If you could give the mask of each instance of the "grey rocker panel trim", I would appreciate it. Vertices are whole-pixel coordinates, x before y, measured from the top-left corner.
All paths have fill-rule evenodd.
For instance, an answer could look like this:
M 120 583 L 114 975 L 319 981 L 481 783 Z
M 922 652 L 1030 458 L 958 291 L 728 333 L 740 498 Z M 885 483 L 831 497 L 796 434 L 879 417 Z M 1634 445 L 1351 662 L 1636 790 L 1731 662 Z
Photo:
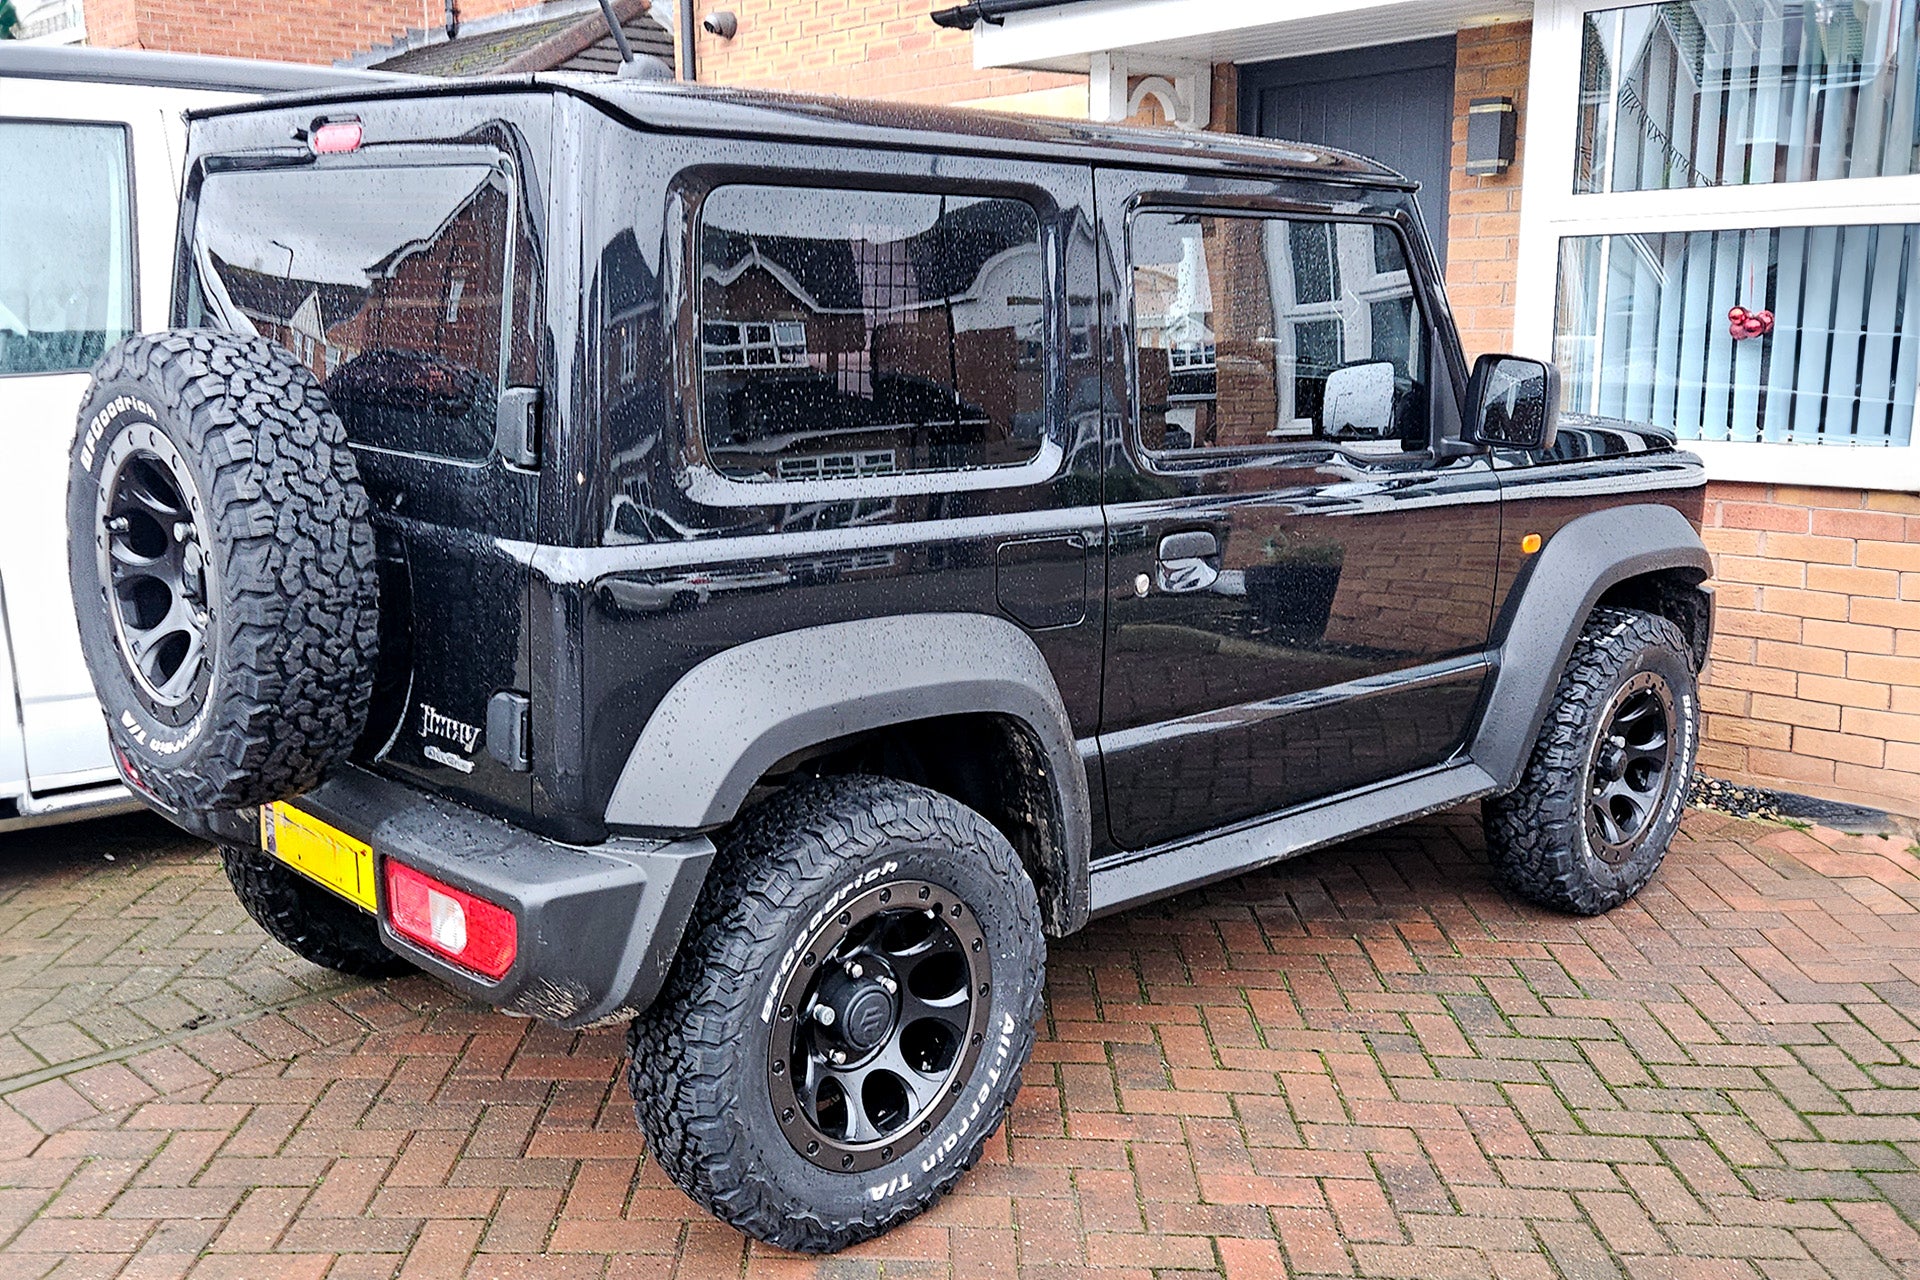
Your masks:
M 1508 791 L 1516 785 L 1582 627 L 1605 590 L 1629 579 L 1662 570 L 1685 570 L 1703 580 L 1712 574 L 1711 559 L 1698 533 L 1682 513 L 1664 505 L 1640 504 L 1588 513 L 1562 527 L 1532 563 L 1517 587 L 1497 659 L 1498 673 L 1469 756 Z
M 1033 732 L 1045 754 L 1057 798 L 1076 918 L 1083 918 L 1092 826 L 1087 785 L 1064 704 L 1045 660 L 1027 634 L 1007 620 L 983 614 L 933 613 L 866 619 L 806 628 L 741 644 L 699 663 L 671 688 L 643 729 L 609 800 L 605 818 L 610 826 L 685 831 L 711 828 L 732 819 L 755 781 L 784 756 L 849 734 L 932 717 L 994 712 L 1017 719 Z

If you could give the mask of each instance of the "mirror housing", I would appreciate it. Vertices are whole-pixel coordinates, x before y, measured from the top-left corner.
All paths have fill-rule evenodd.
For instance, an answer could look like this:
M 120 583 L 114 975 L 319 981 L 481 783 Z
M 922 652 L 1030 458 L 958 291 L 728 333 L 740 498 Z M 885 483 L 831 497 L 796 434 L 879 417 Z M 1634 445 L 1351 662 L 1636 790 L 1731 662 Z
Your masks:
M 1556 438 L 1560 399 L 1560 374 L 1554 365 L 1514 355 L 1483 355 L 1476 363 L 1469 385 L 1468 416 L 1461 438 L 1470 444 L 1531 450 L 1551 448 Z

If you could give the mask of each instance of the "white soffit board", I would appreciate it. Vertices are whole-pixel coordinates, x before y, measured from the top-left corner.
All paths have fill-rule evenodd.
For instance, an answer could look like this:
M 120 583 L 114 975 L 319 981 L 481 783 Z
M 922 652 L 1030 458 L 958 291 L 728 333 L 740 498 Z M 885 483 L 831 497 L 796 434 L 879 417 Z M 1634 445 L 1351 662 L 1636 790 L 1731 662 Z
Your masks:
M 975 28 L 974 54 L 976 67 L 1017 67 L 1086 73 L 1093 53 L 1128 51 L 1135 70 L 1148 72 L 1156 62 L 1246 63 L 1447 35 L 1466 27 L 1525 20 L 1532 14 L 1533 0 L 1081 0 L 1058 7 L 1008 15 L 1000 26 L 983 22 Z

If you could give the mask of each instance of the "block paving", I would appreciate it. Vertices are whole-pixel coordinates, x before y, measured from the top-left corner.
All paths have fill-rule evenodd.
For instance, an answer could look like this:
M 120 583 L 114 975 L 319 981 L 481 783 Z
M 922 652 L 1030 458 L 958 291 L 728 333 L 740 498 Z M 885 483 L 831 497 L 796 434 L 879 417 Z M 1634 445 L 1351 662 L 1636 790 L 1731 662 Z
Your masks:
M 245 921 L 210 851 L 141 818 L 0 838 L 0 1277 L 274 1278 L 1109 1277 L 1713 1278 L 1920 1277 L 1920 862 L 1906 838 L 1852 837 L 1692 813 L 1663 872 L 1637 901 L 1597 921 L 1549 915 L 1506 898 L 1493 883 L 1472 814 L 1446 814 L 1098 924 L 1053 948 L 1045 1026 L 1014 1115 L 959 1191 L 919 1222 L 831 1260 L 751 1246 L 689 1203 L 648 1160 L 623 1088 L 620 1031 L 562 1032 L 464 1003 L 426 979 L 355 983 L 294 961 Z

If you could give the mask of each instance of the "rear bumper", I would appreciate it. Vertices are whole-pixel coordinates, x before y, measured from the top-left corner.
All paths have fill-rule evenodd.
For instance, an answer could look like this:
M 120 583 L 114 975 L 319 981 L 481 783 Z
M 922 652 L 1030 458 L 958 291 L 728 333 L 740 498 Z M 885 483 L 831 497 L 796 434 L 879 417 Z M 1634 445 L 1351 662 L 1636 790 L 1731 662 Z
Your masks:
M 387 920 L 384 873 L 379 874 L 382 939 L 389 948 L 459 991 L 494 1007 L 572 1027 L 629 1018 L 651 1003 L 663 984 L 715 850 L 704 835 L 669 841 L 618 838 L 590 847 L 561 844 L 350 766 L 295 802 L 296 806 L 372 846 L 377 860 L 392 859 L 511 910 L 517 921 L 518 949 L 511 969 L 493 982 L 451 964 L 392 932 Z

